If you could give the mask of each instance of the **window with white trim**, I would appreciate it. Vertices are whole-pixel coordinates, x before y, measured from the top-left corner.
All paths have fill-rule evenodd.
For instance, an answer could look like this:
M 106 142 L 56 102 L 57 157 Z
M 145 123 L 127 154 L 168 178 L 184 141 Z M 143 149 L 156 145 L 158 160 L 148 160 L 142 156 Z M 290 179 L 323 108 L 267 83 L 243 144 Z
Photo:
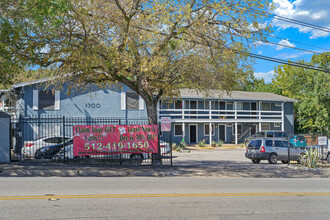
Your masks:
M 182 124 L 175 124 L 174 127 L 174 135 L 177 136 L 182 136 L 183 135 Z
M 136 92 L 132 91 L 130 91 L 126 93 L 126 109 L 129 110 L 138 110 L 139 108 L 139 96 Z
M 271 110 L 271 106 L 270 103 L 262 103 L 262 107 L 261 105 L 262 109 L 262 110 L 266 111 L 270 111 Z
M 177 109 L 182 109 L 182 100 L 175 100 L 174 103 L 174 108 Z
M 45 90 L 47 91 L 39 90 L 38 95 L 38 109 L 41 110 L 55 110 L 55 94 L 51 91 Z
M 237 102 L 237 110 L 243 110 L 243 102 Z
M 268 123 L 262 123 L 261 126 L 261 130 L 264 131 L 270 130 L 270 124 Z
M 208 136 L 209 134 L 209 124 L 204 124 L 204 136 Z M 216 135 L 215 134 L 214 124 L 211 124 L 212 128 L 212 136 Z
M 209 101 L 204 101 L 204 109 L 209 109 Z

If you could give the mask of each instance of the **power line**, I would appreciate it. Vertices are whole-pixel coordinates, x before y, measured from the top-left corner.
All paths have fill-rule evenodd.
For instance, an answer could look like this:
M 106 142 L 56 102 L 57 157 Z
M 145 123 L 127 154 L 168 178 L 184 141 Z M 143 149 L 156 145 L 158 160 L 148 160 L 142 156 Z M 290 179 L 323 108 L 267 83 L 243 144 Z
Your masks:
M 296 62 L 292 61 L 289 61 L 281 59 L 265 56 L 252 53 L 251 53 L 244 51 L 238 51 L 234 50 L 235 53 L 242 54 L 246 54 L 250 57 L 251 57 L 255 58 L 269 61 L 279 63 L 303 68 L 308 69 L 325 72 L 330 72 L 330 69 L 321 68 L 306 64 Z
M 316 25 L 309 23 L 293 19 L 287 18 L 283 16 L 281 16 L 267 12 L 263 12 L 252 9 L 248 9 L 247 12 L 250 13 L 254 13 L 267 16 L 269 15 L 274 18 L 280 20 L 290 23 L 297 24 L 295 25 L 305 26 L 310 28 L 315 29 L 326 32 L 330 33 L 330 29 L 328 28 L 317 25 Z
M 305 46 L 312 47 L 324 50 L 327 50 L 324 52 L 326 52 L 330 51 L 330 49 L 325 48 L 317 46 L 315 46 L 299 42 L 291 40 L 292 39 L 287 39 L 279 37 L 274 35 L 266 34 L 264 33 L 263 35 L 279 39 L 283 40 L 287 40 L 293 43 L 300 44 Z

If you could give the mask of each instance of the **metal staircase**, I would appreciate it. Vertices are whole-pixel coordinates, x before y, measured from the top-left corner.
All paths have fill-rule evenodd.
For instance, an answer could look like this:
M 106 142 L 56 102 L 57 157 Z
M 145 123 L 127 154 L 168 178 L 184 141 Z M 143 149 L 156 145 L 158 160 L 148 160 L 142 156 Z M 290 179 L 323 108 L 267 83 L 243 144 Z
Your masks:
M 241 140 L 252 130 L 252 127 L 250 126 L 248 127 L 239 135 L 238 136 L 238 143 L 241 143 L 245 140 Z M 232 138 L 231 143 L 235 143 L 235 135 L 233 135 Z

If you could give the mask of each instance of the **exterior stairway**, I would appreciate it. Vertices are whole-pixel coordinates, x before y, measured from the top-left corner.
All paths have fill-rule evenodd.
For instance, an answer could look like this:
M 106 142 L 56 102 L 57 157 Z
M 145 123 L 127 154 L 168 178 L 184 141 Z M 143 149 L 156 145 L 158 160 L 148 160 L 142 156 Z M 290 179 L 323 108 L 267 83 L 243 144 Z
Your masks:
M 238 134 L 238 143 L 243 143 L 244 141 L 245 136 L 252 130 L 251 126 L 247 127 L 239 136 Z M 232 138 L 231 143 L 235 143 L 235 135 L 233 135 Z

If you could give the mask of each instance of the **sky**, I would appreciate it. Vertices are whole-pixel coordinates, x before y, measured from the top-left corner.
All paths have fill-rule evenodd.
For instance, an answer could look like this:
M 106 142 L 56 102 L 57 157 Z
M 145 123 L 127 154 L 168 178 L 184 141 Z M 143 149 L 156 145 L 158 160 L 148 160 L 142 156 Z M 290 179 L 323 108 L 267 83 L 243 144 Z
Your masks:
M 330 51 L 330 33 L 293 24 L 275 19 L 273 19 L 272 23 L 274 30 L 272 34 L 285 40 L 268 37 L 268 41 L 286 45 L 293 47 L 319 52 L 325 52 L 328 50 L 320 49 L 319 47 L 327 49 Z M 324 27 L 330 29 L 330 0 L 272 0 L 275 7 L 273 13 L 280 16 Z M 303 59 L 309 62 L 313 54 L 313 53 L 278 46 L 264 43 L 255 48 L 254 53 L 270 57 L 287 60 L 297 61 Z M 254 68 L 254 75 L 258 78 L 264 78 L 266 83 L 271 82 L 274 75 L 274 68 L 280 64 L 278 63 L 260 60 L 256 58 Z M 311 45 L 312 46 L 301 45 L 306 44 Z

